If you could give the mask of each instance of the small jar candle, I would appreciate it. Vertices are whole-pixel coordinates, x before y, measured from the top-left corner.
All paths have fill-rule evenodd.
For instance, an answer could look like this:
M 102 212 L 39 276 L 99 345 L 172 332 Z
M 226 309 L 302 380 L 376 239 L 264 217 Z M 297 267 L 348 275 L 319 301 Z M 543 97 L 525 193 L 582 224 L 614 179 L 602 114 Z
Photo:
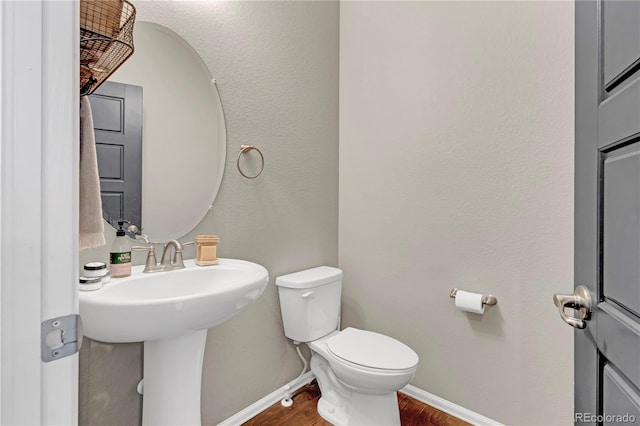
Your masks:
M 107 265 L 103 262 L 91 262 L 84 265 L 83 272 L 83 277 L 100 277 L 104 276 L 107 272 Z
M 88 277 L 81 276 L 79 279 L 79 291 L 92 291 L 101 288 L 102 284 L 101 277 Z
M 217 254 L 217 245 L 219 241 L 219 237 L 212 235 L 196 235 L 197 253 L 195 263 L 200 266 L 214 265 L 218 263 Z

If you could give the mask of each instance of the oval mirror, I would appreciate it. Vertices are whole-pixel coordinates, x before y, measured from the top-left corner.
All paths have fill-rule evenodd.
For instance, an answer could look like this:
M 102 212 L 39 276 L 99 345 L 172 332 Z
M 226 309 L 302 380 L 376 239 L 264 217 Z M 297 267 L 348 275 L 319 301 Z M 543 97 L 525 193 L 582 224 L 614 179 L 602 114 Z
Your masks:
M 194 229 L 207 214 L 215 198 L 222 179 L 226 154 L 226 132 L 222 105 L 215 83 L 206 65 L 194 49 L 181 37 L 170 29 L 155 23 L 140 21 L 135 23 L 134 36 L 135 52 L 108 80 L 142 87 L 142 201 L 141 224 L 142 232 L 156 243 L 182 237 Z

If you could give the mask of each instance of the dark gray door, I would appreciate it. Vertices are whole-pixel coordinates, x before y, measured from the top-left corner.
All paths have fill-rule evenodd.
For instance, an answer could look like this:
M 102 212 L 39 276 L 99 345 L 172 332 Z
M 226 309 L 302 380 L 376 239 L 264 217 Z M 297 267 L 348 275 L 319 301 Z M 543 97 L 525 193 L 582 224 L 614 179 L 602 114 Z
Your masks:
M 94 123 L 98 164 L 102 197 L 103 217 L 114 226 L 119 219 L 128 221 L 142 229 L 141 217 L 142 135 L 142 87 L 119 83 L 105 82 L 90 97 Z
M 576 70 L 575 115 L 576 125 L 575 178 L 575 286 L 584 285 L 586 295 L 555 296 L 555 302 L 569 314 L 574 307 L 573 315 L 586 320 L 565 318 L 576 327 L 575 333 L 575 423 L 579 425 L 594 424 L 638 424 L 640 420 L 640 21 L 640 1 L 608 1 L 576 1 Z M 591 316 L 586 315 L 587 294 L 591 296 Z

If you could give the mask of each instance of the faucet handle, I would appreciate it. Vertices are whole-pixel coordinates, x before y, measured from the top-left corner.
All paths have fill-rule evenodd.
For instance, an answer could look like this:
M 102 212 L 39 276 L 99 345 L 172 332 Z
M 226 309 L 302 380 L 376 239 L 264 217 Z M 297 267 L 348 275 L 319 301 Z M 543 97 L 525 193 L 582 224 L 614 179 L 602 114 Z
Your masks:
M 158 266 L 155 253 L 155 248 L 152 244 L 148 246 L 132 246 L 131 249 L 137 251 L 147 250 L 148 252 L 143 273 L 155 272 L 161 270 Z

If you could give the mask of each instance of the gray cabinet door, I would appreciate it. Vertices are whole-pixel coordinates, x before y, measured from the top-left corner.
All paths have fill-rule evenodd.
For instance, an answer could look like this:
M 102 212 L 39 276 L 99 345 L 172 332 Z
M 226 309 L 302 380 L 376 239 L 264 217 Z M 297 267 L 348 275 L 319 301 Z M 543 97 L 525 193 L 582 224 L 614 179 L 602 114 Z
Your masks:
M 142 157 L 142 87 L 119 83 L 105 82 L 90 97 L 94 123 L 99 174 L 100 178 L 103 212 L 103 217 L 116 228 L 118 220 L 126 220 L 142 229 L 141 217 Z
M 640 1 L 576 1 L 576 70 L 575 115 L 576 126 L 575 177 L 575 284 L 587 286 L 592 299 L 592 314 L 584 329 L 575 330 L 575 424 L 638 424 L 640 420 L 640 71 Z

